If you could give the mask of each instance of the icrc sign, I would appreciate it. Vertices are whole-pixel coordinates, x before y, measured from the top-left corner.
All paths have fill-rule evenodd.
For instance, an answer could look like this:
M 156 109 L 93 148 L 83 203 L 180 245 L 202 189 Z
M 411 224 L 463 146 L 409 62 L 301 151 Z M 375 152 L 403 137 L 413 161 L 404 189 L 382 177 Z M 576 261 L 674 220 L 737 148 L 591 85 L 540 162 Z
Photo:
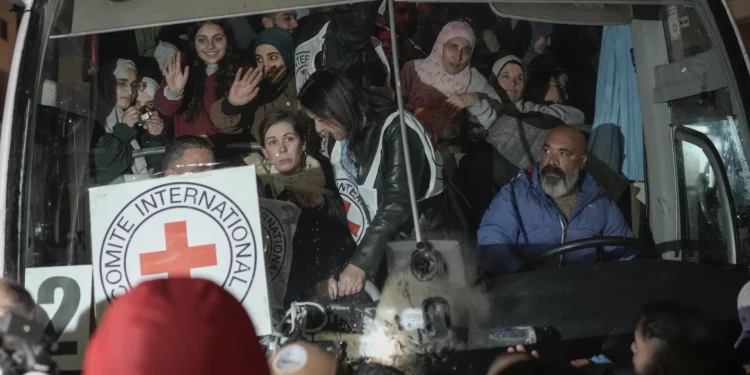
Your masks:
M 262 233 L 254 166 L 199 173 L 194 175 L 168 177 L 89 189 L 95 294 L 96 301 L 110 303 L 142 281 L 159 278 L 196 277 L 209 279 L 223 287 L 242 302 L 252 319 L 259 335 L 271 334 L 268 291 L 261 238 Z

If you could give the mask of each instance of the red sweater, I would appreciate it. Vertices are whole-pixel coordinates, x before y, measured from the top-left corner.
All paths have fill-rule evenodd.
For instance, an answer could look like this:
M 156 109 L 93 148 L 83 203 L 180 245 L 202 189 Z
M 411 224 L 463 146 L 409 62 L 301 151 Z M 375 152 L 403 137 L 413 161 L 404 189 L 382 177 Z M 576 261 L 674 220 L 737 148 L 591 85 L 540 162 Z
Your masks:
M 176 114 L 182 106 L 183 100 L 189 100 L 185 97 L 175 100 L 171 100 L 165 97 L 164 90 L 167 87 L 166 80 L 163 80 L 155 96 L 155 108 L 164 116 L 172 116 L 173 118 L 175 136 L 188 135 L 194 135 L 198 136 L 219 134 L 219 130 L 215 127 L 210 118 L 210 108 L 216 100 L 215 94 L 216 86 L 216 79 L 218 72 L 206 77 L 204 81 L 204 89 L 201 102 L 201 106 L 192 123 L 188 122 L 187 113 Z

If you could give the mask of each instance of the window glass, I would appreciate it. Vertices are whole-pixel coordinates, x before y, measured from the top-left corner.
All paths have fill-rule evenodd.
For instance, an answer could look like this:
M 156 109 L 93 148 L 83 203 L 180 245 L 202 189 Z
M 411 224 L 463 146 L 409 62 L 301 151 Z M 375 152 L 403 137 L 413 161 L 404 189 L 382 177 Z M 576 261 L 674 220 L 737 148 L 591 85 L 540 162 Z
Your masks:
M 750 216 L 750 185 L 746 182 L 750 180 L 750 169 L 747 158 L 739 132 L 739 125 L 732 111 L 729 93 L 726 89 L 717 92 L 713 92 L 685 98 L 671 102 L 673 122 L 673 126 L 684 126 L 702 133 L 706 135 L 718 152 L 726 172 L 733 200 L 737 223 L 740 231 L 740 245 L 738 257 L 738 261 L 749 259 L 750 248 L 747 243 L 747 229 Z M 682 177 L 687 187 L 691 187 L 689 194 L 701 194 L 699 190 L 693 189 L 701 186 L 697 175 L 691 175 L 697 173 L 701 174 L 701 181 L 711 182 L 716 177 L 705 160 L 700 162 L 696 161 L 706 156 L 695 156 L 704 153 L 694 146 L 682 148 L 685 173 Z M 716 195 L 712 190 L 714 184 L 710 183 L 706 188 L 710 195 Z M 715 222 L 707 221 L 707 225 L 715 225 Z M 691 225 L 696 225 L 695 219 L 691 219 Z M 691 200 L 686 204 L 697 204 Z
M 662 8 L 662 20 L 664 24 L 665 34 L 667 42 L 670 62 L 680 61 L 685 58 L 710 50 L 712 46 L 710 38 L 696 8 L 692 6 L 685 6 L 671 5 Z

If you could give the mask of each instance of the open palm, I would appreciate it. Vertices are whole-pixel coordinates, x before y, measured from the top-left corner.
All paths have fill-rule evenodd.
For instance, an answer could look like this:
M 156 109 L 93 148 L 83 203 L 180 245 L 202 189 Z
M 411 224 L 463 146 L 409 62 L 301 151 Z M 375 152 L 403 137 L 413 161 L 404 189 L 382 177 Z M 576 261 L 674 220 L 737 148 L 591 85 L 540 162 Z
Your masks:
M 236 74 L 235 79 L 229 91 L 227 99 L 229 103 L 235 106 L 242 106 L 250 102 L 257 96 L 259 89 L 259 84 L 263 77 L 261 68 L 249 68 L 243 76 L 241 67 Z
M 189 67 L 185 66 L 183 70 L 180 57 L 176 53 L 171 56 L 168 64 L 165 70 L 162 71 L 167 83 L 169 90 L 176 95 L 182 92 L 187 82 L 189 74 Z

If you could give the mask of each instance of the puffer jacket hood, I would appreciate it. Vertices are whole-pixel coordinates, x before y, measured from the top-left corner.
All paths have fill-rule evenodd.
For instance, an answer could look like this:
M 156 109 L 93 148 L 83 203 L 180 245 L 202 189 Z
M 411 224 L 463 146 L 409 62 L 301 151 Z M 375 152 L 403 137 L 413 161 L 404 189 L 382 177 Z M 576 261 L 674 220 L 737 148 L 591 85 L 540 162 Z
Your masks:
M 90 342 L 85 356 L 83 374 L 90 375 L 194 375 L 229 374 L 270 375 L 264 353 L 259 344 L 252 322 L 240 303 L 225 290 L 207 279 L 163 279 L 144 282 L 112 304 Z

